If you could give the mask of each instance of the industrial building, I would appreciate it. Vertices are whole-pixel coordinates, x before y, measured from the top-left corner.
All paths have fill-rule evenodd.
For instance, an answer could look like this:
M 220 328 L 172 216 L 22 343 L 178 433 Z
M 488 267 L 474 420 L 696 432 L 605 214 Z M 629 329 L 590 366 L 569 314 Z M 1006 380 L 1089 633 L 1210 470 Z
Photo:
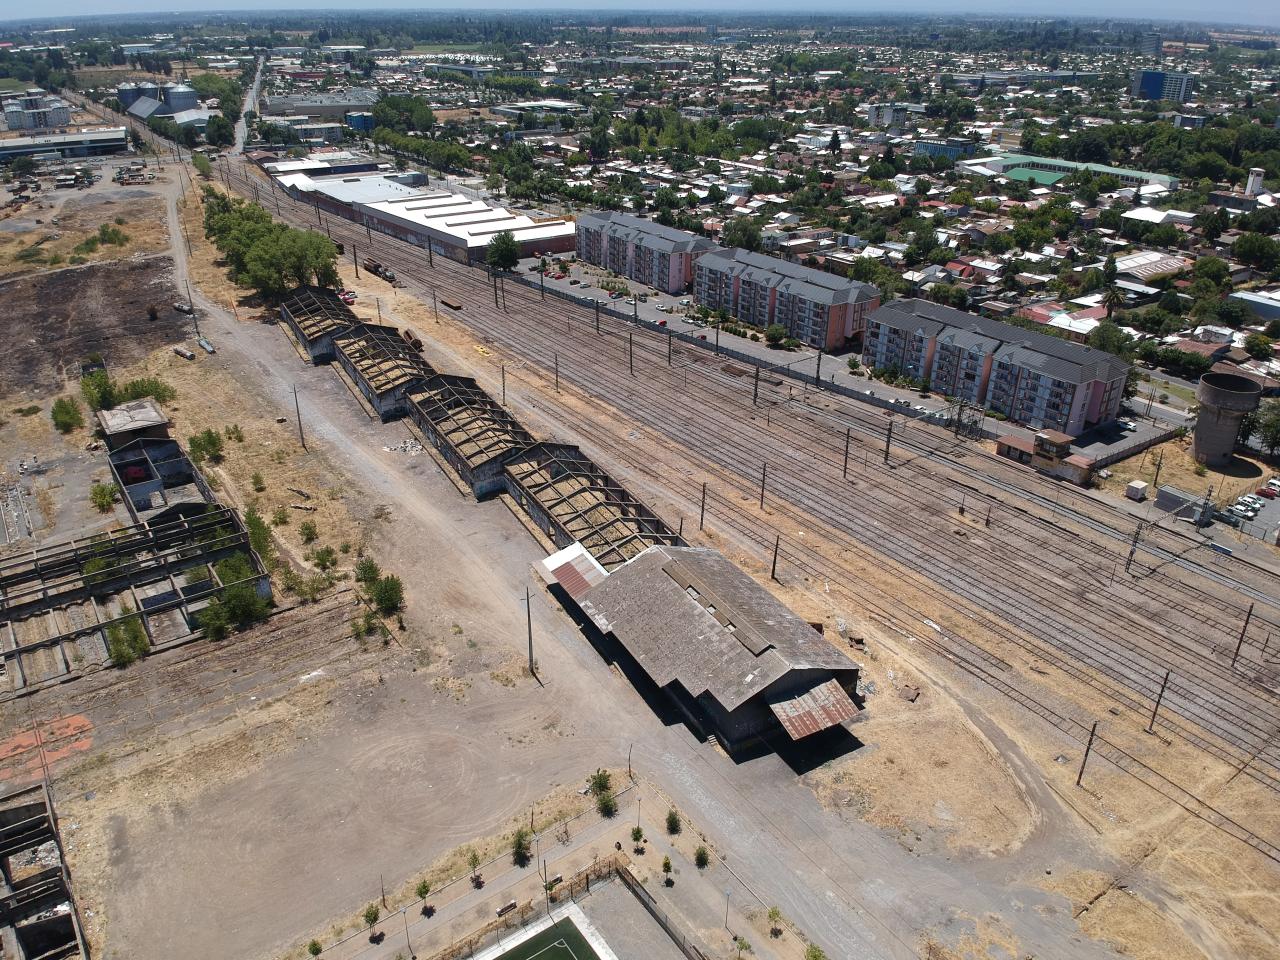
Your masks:
M 614 641 L 625 668 L 634 665 L 675 704 L 700 736 L 714 737 L 733 753 L 762 741 L 774 746 L 851 724 L 861 713 L 855 699 L 859 668 L 777 598 L 714 549 L 661 545 L 642 550 L 631 561 L 606 572 L 573 547 L 556 553 L 541 563 L 541 575 L 573 600 L 600 634 Z
M 2 104 L 5 126 L 10 131 L 35 130 L 69 126 L 71 119 L 70 105 L 62 98 L 48 95 L 43 89 L 31 88 L 20 94 L 4 98 Z
M 874 127 L 885 128 L 900 128 L 906 126 L 908 122 L 914 120 L 922 122 L 926 121 L 926 105 L 907 103 L 871 103 L 864 106 L 869 124 Z
M 904 299 L 885 304 L 868 317 L 862 360 L 871 369 L 896 370 L 945 395 L 957 397 L 1033 428 L 1056 430 L 1074 437 L 1096 424 L 1114 419 L 1119 413 L 1130 366 L 1110 353 L 921 299 Z
M 496 233 L 510 231 L 520 249 L 521 256 L 573 251 L 575 239 L 574 223 L 555 217 L 539 220 L 459 194 L 440 190 L 423 190 L 411 185 L 422 175 L 371 174 L 363 176 L 318 177 L 301 171 L 277 175 L 277 182 L 292 195 L 318 207 L 361 224 L 454 259 L 469 263 L 484 256 L 488 244 Z
M 1078 171 L 1086 171 L 1096 175 L 1108 174 L 1116 177 L 1123 186 L 1137 188 L 1156 185 L 1172 191 L 1178 188 L 1178 177 L 1093 163 L 1089 163 L 1011 153 L 1001 153 L 957 162 L 959 172 L 985 176 L 998 176 L 1029 182 L 1042 186 L 1050 186 Z
M 384 422 L 406 414 L 406 394 L 420 382 L 434 375 L 435 371 L 422 357 L 418 350 L 395 327 L 368 323 L 361 323 L 333 336 L 335 359 L 360 391 L 366 400 Z
M 202 132 L 215 112 L 201 107 L 197 92 L 189 85 L 169 82 L 162 85 L 149 82 L 137 83 L 125 83 L 116 88 L 117 97 L 128 116 L 144 122 L 157 118 L 169 119 L 180 126 L 193 126 Z
M 977 150 L 977 143 L 970 138 L 958 137 L 925 137 L 917 140 L 913 143 L 913 156 L 944 157 L 954 161 L 964 157 L 973 157 Z
M 334 337 L 350 329 L 360 322 L 349 306 L 340 299 L 334 290 L 306 285 L 294 291 L 279 307 L 280 318 L 289 326 L 299 344 L 314 364 L 335 360 Z
M 74 897 L 58 822 L 48 781 L 0 795 L 0 957 L 16 960 L 70 960 L 89 956 Z
M 327 91 L 302 94 L 273 94 L 262 97 L 261 113 L 264 117 L 286 115 L 301 115 L 321 120 L 343 121 L 348 113 L 370 111 L 380 98 L 377 91 L 369 88 L 354 87 Z
M 670 294 L 678 294 L 687 290 L 694 277 L 694 264 L 699 257 L 716 247 L 712 240 L 631 215 L 614 212 L 594 212 L 580 215 L 576 222 L 576 254 L 579 259 Z
M 694 267 L 694 297 L 701 306 L 713 311 L 721 310 L 740 321 L 763 328 L 777 323 L 785 327 L 789 336 L 817 349 L 834 350 L 843 347 L 849 339 L 862 335 L 868 315 L 880 305 L 880 292 L 877 287 L 745 249 L 716 248 L 700 257 Z
M 60 159 L 107 155 L 126 152 L 129 148 L 126 127 L 111 127 L 84 130 L 63 134 L 49 134 L 19 137 L 0 140 L 0 162 L 7 162 L 21 156 L 28 156 L 38 159 L 46 157 Z
M 1189 74 L 1156 70 L 1141 69 L 1134 71 L 1131 93 L 1133 97 L 1145 100 L 1163 100 L 1182 103 L 1191 99 L 1195 78 Z

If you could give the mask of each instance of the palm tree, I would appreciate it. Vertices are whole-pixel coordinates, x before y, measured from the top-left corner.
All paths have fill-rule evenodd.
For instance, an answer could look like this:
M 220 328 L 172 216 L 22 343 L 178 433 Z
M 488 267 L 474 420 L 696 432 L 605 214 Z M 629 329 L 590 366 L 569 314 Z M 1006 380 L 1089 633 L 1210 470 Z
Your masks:
M 1125 304 L 1125 298 L 1123 293 L 1116 285 L 1112 285 L 1107 288 L 1102 301 L 1107 311 L 1107 319 L 1110 320 L 1115 309 Z

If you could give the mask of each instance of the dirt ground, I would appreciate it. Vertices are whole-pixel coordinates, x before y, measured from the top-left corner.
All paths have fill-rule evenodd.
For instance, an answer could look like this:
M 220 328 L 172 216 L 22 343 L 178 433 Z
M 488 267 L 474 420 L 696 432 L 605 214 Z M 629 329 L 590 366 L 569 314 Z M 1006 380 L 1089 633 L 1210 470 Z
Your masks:
M 68 389 L 77 392 L 81 363 L 94 354 L 102 355 L 113 375 L 151 352 L 187 340 L 192 330 L 190 319 L 172 309 L 171 304 L 179 298 L 172 282 L 172 262 L 162 255 L 146 259 L 118 261 L 57 270 L 0 283 L 6 309 L 0 312 L 0 332 L 7 346 L 0 360 L 0 398 L 26 393 L 38 397 Z M 153 304 L 159 304 L 157 321 L 149 320 L 147 310 Z
M 99 185 L 86 192 L 46 190 L 40 200 L 27 205 L 18 213 L 0 220 L 0 276 L 27 274 L 45 269 L 111 260 L 165 251 L 168 246 L 163 204 L 151 190 L 139 188 L 105 188 Z M 82 245 L 104 225 L 117 228 L 127 237 L 124 243 L 101 243 L 94 250 Z
M 1191 440 L 1189 436 L 1168 441 L 1109 467 L 1112 476 L 1099 482 L 1101 488 L 1120 496 L 1131 480 L 1143 480 L 1152 485 L 1149 495 L 1153 497 L 1156 468 L 1159 464 L 1159 484 L 1171 485 L 1190 494 L 1203 494 L 1209 487 L 1213 487 L 1213 501 L 1219 504 L 1229 504 L 1242 494 L 1252 492 L 1275 471 L 1260 460 L 1237 454 L 1225 468 L 1206 467 L 1196 463 L 1191 453 Z

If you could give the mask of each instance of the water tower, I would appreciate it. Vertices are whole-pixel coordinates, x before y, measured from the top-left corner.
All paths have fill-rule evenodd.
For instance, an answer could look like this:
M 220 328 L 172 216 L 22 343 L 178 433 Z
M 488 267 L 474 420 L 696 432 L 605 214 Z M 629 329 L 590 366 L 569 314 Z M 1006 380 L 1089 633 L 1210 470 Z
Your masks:
M 1199 463 L 1214 466 L 1224 466 L 1231 460 L 1242 420 L 1259 406 L 1262 390 L 1261 385 L 1249 378 L 1232 373 L 1207 373 L 1200 379 L 1196 394 L 1199 410 L 1193 437 L 1193 457 Z

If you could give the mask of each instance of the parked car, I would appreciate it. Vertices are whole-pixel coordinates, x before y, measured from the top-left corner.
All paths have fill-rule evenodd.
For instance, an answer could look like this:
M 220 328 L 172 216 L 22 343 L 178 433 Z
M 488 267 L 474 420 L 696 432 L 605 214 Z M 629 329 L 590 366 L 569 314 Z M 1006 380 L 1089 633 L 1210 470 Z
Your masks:
M 1245 520 L 1252 520 L 1256 518 L 1258 511 L 1245 504 L 1235 503 L 1229 510 L 1229 512 Z
M 1280 493 L 1280 477 L 1274 477 L 1269 479 L 1266 485 L 1270 488 Z
M 660 327 L 666 327 L 668 322 L 664 319 L 657 320 L 657 325 Z
M 185 314 L 193 314 L 193 308 L 191 304 L 186 302 L 175 302 L 172 306 L 175 311 Z
M 575 278 L 569 278 L 569 285 L 573 286 L 581 284 L 579 280 Z
M 687 307 L 691 305 L 692 301 L 689 299 L 683 299 L 679 301 L 679 305 L 683 307 Z
M 1221 522 L 1237 528 L 1241 525 L 1241 518 L 1228 512 L 1218 511 L 1213 512 L 1213 520 Z
M 1275 499 L 1278 495 L 1276 489 L 1266 486 L 1259 488 L 1255 494 L 1268 500 Z
M 1251 494 L 1246 494 L 1237 499 L 1238 501 L 1248 504 L 1260 510 L 1266 503 L 1258 496 Z

